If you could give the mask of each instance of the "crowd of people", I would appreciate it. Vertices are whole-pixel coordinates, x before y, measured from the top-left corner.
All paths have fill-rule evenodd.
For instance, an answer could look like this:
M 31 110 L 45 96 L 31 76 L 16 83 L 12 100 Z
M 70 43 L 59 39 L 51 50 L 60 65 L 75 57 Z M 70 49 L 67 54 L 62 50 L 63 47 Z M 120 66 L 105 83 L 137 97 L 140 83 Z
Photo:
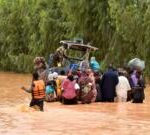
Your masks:
M 59 101 L 63 104 L 75 104 L 80 103 L 85 104 L 89 104 L 93 102 L 125 102 L 129 101 L 133 103 L 142 103 L 145 97 L 144 93 L 145 83 L 144 78 L 142 74 L 142 71 L 137 69 L 127 70 L 123 68 L 115 68 L 110 64 L 107 69 L 103 74 L 100 70 L 100 64 L 96 61 L 95 57 L 92 57 L 89 63 L 84 60 L 75 71 L 72 67 L 66 74 L 62 70 L 62 75 L 60 75 L 56 72 L 50 72 L 46 71 L 46 67 L 45 63 L 43 59 L 38 58 L 34 61 L 35 65 L 35 70 L 33 74 L 33 79 L 32 84 L 30 89 L 26 89 L 25 87 L 21 87 L 26 91 L 32 93 L 32 99 L 30 105 L 31 106 L 35 105 L 39 106 L 41 111 L 43 111 L 43 101 L 52 102 Z

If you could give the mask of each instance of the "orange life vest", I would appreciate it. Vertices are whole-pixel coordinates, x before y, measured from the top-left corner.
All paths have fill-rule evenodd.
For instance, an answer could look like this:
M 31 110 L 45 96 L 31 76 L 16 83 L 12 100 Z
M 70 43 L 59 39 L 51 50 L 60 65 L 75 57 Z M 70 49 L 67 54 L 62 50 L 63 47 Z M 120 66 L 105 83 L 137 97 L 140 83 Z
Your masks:
M 34 86 L 33 88 L 32 95 L 34 99 L 41 99 L 45 98 L 45 84 L 43 80 L 38 80 L 33 82 Z

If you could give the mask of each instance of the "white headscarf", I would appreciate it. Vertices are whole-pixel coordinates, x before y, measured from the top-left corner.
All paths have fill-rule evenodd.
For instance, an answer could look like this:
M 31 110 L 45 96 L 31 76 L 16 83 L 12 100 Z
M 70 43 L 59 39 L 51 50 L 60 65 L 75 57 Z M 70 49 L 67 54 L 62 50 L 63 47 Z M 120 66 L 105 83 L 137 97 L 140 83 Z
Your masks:
M 53 77 L 55 80 L 58 76 L 58 73 L 57 72 L 53 72 Z

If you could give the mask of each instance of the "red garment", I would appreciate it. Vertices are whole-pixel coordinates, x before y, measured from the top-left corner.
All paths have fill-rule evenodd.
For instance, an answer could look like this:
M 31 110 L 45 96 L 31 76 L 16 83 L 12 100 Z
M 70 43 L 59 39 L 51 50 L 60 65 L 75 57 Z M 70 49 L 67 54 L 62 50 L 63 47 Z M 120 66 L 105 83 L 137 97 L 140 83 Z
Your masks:
M 69 79 L 65 79 L 62 84 L 62 88 L 63 90 L 62 96 L 67 99 L 72 99 L 76 97 L 76 92 L 75 87 L 76 81 L 70 81 Z
M 92 78 L 87 75 L 86 73 L 82 73 L 81 77 L 79 79 L 79 84 L 81 88 L 80 98 L 81 98 L 82 103 L 90 103 L 94 101 L 95 101 L 95 96 L 96 98 L 95 94 L 96 96 L 95 90 L 96 92 L 95 88 L 95 84 L 93 82 Z

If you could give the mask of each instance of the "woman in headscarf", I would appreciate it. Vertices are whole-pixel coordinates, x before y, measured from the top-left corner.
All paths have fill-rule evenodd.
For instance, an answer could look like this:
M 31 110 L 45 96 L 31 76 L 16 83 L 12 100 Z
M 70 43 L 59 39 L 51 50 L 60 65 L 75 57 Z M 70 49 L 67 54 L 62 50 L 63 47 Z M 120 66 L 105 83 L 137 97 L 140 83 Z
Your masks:
M 55 90 L 56 89 L 57 100 L 60 101 L 61 101 L 62 92 L 61 89 L 61 85 L 62 81 L 58 78 L 58 73 L 56 72 L 53 73 L 53 78 L 55 82 L 56 86 Z
M 48 80 L 48 75 L 47 64 L 44 57 L 36 57 L 33 62 L 34 64 L 34 70 L 38 72 L 39 78 L 43 80 L 45 83 L 46 84 Z
M 95 57 L 91 57 L 90 63 L 90 67 L 94 72 L 95 70 L 95 72 L 100 70 L 100 64 L 96 61 Z
M 55 87 L 56 89 L 56 84 L 54 80 L 53 79 L 54 76 L 51 72 L 48 76 L 48 80 L 46 86 L 46 92 L 45 101 L 50 102 L 56 101 L 56 92 Z
M 135 75 L 136 79 L 136 83 L 134 83 L 133 92 L 133 101 L 131 102 L 136 103 L 143 103 L 144 98 L 145 100 L 145 95 L 144 91 L 145 87 L 145 82 L 144 78 L 142 74 L 142 71 L 136 71 Z
M 89 69 L 81 73 L 81 77 L 79 79 L 79 84 L 81 89 L 80 90 L 80 99 L 83 104 L 86 103 L 90 103 L 95 101 L 96 99 L 97 92 L 96 91 L 95 84 L 95 80 L 93 74 L 93 72 Z

